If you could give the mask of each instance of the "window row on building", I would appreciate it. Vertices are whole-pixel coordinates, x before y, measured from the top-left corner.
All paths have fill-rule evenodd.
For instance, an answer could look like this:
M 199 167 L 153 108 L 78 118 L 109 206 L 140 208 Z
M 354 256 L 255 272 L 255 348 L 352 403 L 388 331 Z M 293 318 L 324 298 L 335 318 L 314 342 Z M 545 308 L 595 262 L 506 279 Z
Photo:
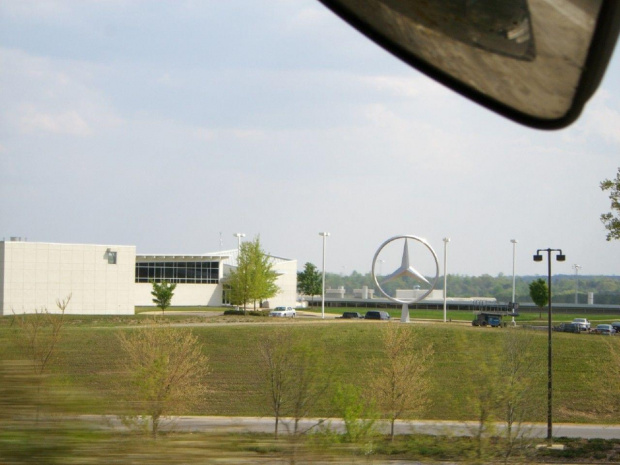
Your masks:
M 165 280 L 171 283 L 186 283 L 209 284 L 215 284 L 219 283 L 219 262 L 215 261 L 193 262 L 137 262 L 136 265 L 135 283 L 161 282 Z

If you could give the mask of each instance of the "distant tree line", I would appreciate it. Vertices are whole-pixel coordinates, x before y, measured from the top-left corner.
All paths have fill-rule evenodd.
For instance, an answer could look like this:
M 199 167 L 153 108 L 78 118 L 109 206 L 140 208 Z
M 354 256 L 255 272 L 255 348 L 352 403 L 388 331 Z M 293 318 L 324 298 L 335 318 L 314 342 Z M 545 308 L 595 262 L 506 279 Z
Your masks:
M 501 302 L 508 302 L 512 300 L 512 277 L 501 273 L 495 277 L 487 274 L 479 276 L 448 275 L 448 297 L 492 297 Z M 586 304 L 588 293 L 594 292 L 594 303 L 601 304 L 620 305 L 620 276 L 596 276 L 580 275 L 578 279 L 578 303 Z M 343 285 L 348 295 L 352 295 L 354 289 L 361 289 L 364 285 L 374 289 L 374 283 L 370 273 L 362 274 L 354 270 L 349 276 L 332 273 L 326 273 L 326 288 L 337 288 Z M 560 303 L 574 303 L 577 286 L 577 281 L 574 275 L 554 275 L 552 279 L 553 301 Z M 529 284 L 541 276 L 517 276 L 515 280 L 516 302 L 532 302 L 529 291 Z M 391 287 L 398 288 L 399 282 L 392 282 L 385 286 L 388 292 L 392 292 Z M 440 276 L 438 283 L 438 288 L 442 288 L 444 277 Z

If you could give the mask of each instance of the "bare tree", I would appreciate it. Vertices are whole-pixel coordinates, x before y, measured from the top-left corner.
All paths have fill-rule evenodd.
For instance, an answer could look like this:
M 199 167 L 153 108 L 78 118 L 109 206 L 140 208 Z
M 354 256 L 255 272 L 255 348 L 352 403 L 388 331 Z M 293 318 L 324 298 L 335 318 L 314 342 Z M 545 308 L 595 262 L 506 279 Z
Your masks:
M 265 384 L 265 389 L 275 420 L 274 435 L 278 436 L 280 419 L 284 414 L 289 415 L 293 418 L 293 431 L 295 435 L 305 433 L 299 429 L 300 420 L 308 415 L 322 395 L 328 389 L 331 379 L 331 369 L 323 362 L 324 358 L 319 348 L 313 347 L 300 333 L 293 333 L 293 327 L 284 327 L 276 329 L 264 337 L 259 346 L 261 358 L 260 368 Z
M 17 315 L 13 311 L 13 322 L 19 330 L 16 335 L 15 339 L 18 345 L 22 347 L 25 351 L 36 375 L 42 375 L 49 363 L 55 351 L 60 340 L 65 321 L 64 316 L 71 299 L 71 293 L 64 300 L 57 299 L 56 304 L 60 313 L 51 313 L 45 308 L 36 311 L 32 314 L 25 314 Z
M 536 392 L 542 385 L 540 381 L 542 359 L 540 357 L 535 344 L 536 340 L 532 333 L 522 329 L 507 329 L 497 336 L 502 338 L 495 352 L 475 352 L 469 355 L 479 361 L 465 376 L 473 381 L 474 389 L 468 393 L 465 402 L 470 406 L 477 421 L 472 431 L 476 446 L 475 453 L 475 460 L 484 460 L 501 457 L 506 463 L 517 451 L 524 452 L 530 444 L 531 430 L 526 424 L 524 420 L 534 418 L 541 405 L 538 399 L 542 397 Z M 503 424 L 503 428 L 498 430 L 498 424 Z M 502 438 L 498 442 L 492 438 Z
M 318 347 L 312 344 L 305 338 L 295 337 L 295 343 L 291 349 L 292 354 L 291 375 L 292 381 L 289 388 L 290 406 L 290 414 L 294 420 L 294 435 L 302 433 L 299 428 L 299 422 L 302 418 L 306 417 L 329 387 L 332 379 L 332 369 L 323 361 L 327 359 Z
M 620 386 L 620 341 L 613 337 L 607 340 L 607 346 L 609 351 L 610 361 L 606 366 L 608 369 L 606 376 L 602 376 L 594 382 L 595 386 L 600 386 L 599 390 L 600 404 L 605 406 L 605 408 L 611 410 L 611 414 L 618 418 L 620 417 L 620 389 L 617 388 Z M 598 359 L 594 361 L 598 366 L 602 363 Z
M 505 424 L 503 447 L 503 456 L 505 463 L 520 445 L 525 448 L 529 443 L 531 428 L 523 426 L 525 419 L 534 417 L 541 405 L 536 399 L 540 398 L 535 391 L 542 384 L 538 382 L 543 364 L 540 352 L 536 350 L 534 335 L 527 330 L 515 329 L 504 331 L 503 338 L 503 350 L 500 356 L 497 384 L 498 410 L 498 416 Z
M 478 362 L 470 373 L 465 373 L 466 377 L 473 381 L 474 390 L 467 393 L 464 401 L 471 409 L 476 421 L 475 426 L 471 428 L 475 446 L 475 459 L 479 461 L 486 459 L 488 454 L 494 453 L 488 450 L 490 446 L 490 439 L 495 433 L 495 425 L 494 421 L 498 406 L 498 386 L 497 382 L 498 374 L 499 354 L 477 351 L 468 355 L 474 357 Z
M 265 336 L 259 344 L 259 348 L 262 362 L 261 368 L 266 386 L 266 392 L 270 406 L 275 418 L 274 434 L 277 439 L 279 428 L 279 421 L 282 414 L 283 410 L 287 405 L 287 392 L 292 381 L 290 374 L 292 365 L 292 357 L 291 348 L 293 344 L 293 337 L 291 331 L 283 328 L 278 328 Z
M 374 397 L 377 407 L 384 417 L 390 421 L 390 437 L 394 440 L 394 424 L 397 419 L 402 418 L 404 414 L 412 415 L 421 411 L 427 402 L 430 383 L 427 373 L 433 352 L 432 345 L 423 342 L 415 328 L 404 325 L 390 324 L 383 327 L 381 340 L 384 357 L 371 361 L 371 373 L 377 374 L 370 379 L 369 393 Z
M 62 331 L 65 323 L 65 312 L 71 300 L 71 293 L 64 299 L 57 299 L 56 303 L 59 313 L 50 313 L 46 308 L 35 310 L 33 314 L 25 314 L 17 315 L 13 312 L 13 322 L 18 330 L 14 334 L 14 339 L 17 345 L 22 348 L 34 373 L 34 382 L 36 382 L 36 421 L 39 422 L 40 408 L 43 403 L 41 387 L 44 373 L 54 357 L 57 347 L 62 335 Z
M 124 367 L 128 376 L 128 388 L 127 397 L 131 400 L 136 412 L 150 418 L 152 437 L 157 438 L 161 418 L 180 412 L 200 400 L 205 390 L 204 381 L 208 371 L 208 359 L 203 353 L 197 338 L 190 331 L 161 325 L 152 324 L 148 327 L 120 332 L 118 336 L 121 347 L 125 354 Z

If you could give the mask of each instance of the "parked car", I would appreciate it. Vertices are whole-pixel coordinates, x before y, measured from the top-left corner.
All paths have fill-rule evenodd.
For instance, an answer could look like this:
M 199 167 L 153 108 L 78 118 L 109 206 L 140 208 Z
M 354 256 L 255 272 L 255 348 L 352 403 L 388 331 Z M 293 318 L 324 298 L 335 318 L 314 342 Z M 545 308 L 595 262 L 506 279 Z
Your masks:
M 581 329 L 579 325 L 575 323 L 561 323 L 560 325 L 553 327 L 554 332 L 555 331 L 562 332 L 577 333 L 581 333 Z
M 611 335 L 615 333 L 616 331 L 611 324 L 598 324 L 594 331 L 597 334 L 607 335 Z
M 612 327 L 617 331 L 615 332 L 620 332 L 620 321 L 616 321 L 611 323 Z
M 580 330 L 584 331 L 588 331 L 591 329 L 591 325 L 589 321 L 585 318 L 576 318 L 571 322 L 580 326 Z
M 288 317 L 295 318 L 296 314 L 296 310 L 294 308 L 290 307 L 277 307 L 269 313 L 269 316 L 274 317 Z
M 343 312 L 341 318 L 346 319 L 362 319 L 365 317 L 358 312 Z
M 367 311 L 364 318 L 366 319 L 379 320 L 390 320 L 390 315 L 385 311 Z

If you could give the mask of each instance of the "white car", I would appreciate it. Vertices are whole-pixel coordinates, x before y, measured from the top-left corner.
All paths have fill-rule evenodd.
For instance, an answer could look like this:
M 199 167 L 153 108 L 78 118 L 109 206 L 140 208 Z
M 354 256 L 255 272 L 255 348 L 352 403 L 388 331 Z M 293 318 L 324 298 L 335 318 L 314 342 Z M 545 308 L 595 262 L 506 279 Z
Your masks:
M 290 307 L 277 307 L 269 313 L 269 316 L 274 317 L 288 317 L 295 318 L 296 314 L 296 312 L 294 308 Z
M 585 318 L 576 318 L 571 322 L 577 325 L 579 325 L 580 330 L 585 331 L 589 331 L 591 327 L 591 325 L 589 321 Z

